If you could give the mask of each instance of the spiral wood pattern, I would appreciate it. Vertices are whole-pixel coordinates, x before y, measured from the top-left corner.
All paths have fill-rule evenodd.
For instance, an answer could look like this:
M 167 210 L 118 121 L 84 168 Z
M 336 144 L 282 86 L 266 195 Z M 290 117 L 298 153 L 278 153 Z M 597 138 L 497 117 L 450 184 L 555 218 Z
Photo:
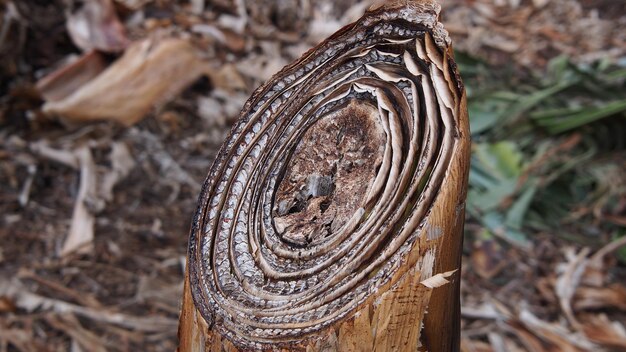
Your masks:
M 369 12 L 357 22 L 344 28 L 282 71 L 257 90 L 244 107 L 240 117 L 211 168 L 203 189 L 190 240 L 188 269 L 191 289 L 196 307 L 210 328 L 239 348 L 253 350 L 293 346 L 345 319 L 397 283 L 399 276 L 415 266 L 417 259 L 409 252 L 420 251 L 418 243 L 442 237 L 441 230 L 425 225 L 455 155 L 457 144 L 464 133 L 458 124 L 463 88 L 449 50 L 448 35 L 436 21 L 439 8 L 432 2 L 402 2 L 402 6 L 386 6 Z M 422 280 L 432 273 L 432 268 L 422 269 Z

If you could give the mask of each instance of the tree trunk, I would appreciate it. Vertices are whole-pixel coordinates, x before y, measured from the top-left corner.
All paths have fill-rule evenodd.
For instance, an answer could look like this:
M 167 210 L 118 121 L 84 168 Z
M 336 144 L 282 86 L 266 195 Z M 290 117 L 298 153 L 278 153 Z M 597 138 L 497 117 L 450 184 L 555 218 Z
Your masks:
M 200 198 L 190 237 L 184 295 L 179 332 L 180 351 L 250 351 L 254 350 L 325 351 L 459 351 L 460 329 L 459 285 L 463 222 L 469 160 L 469 132 L 465 92 L 452 57 L 449 37 L 437 20 L 440 8 L 434 1 L 393 1 L 368 11 L 358 22 L 348 25 L 276 75 L 253 94 L 211 168 Z

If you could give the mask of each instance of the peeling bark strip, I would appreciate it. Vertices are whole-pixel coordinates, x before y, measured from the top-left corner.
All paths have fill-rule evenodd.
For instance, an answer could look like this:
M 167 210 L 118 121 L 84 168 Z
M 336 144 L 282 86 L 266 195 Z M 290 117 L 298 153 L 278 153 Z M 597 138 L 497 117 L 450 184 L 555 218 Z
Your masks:
M 290 350 L 294 351 L 457 351 L 459 347 L 459 274 L 465 197 L 469 156 L 469 133 L 464 90 L 454 63 L 447 33 L 437 21 L 439 6 L 433 0 L 409 1 L 393 1 L 366 13 L 359 21 L 345 27 L 272 78 L 252 95 L 210 170 L 200 198 L 190 237 L 186 283 L 180 329 L 180 351 Z

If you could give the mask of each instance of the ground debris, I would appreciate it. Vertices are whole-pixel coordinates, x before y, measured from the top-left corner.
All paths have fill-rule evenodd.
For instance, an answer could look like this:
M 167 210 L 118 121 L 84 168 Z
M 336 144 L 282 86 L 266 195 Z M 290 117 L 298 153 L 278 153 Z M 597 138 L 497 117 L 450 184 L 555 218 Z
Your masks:
M 562 262 L 553 262 L 553 272 L 549 272 L 539 280 L 545 280 L 553 292 L 546 300 L 552 304 L 558 304 L 559 310 L 556 314 L 547 314 L 546 306 L 525 299 L 522 303 L 498 298 L 499 293 L 484 291 L 484 296 L 477 301 L 463 306 L 463 316 L 473 325 L 481 322 L 500 327 L 502 337 L 506 340 L 512 339 L 529 351 L 579 351 L 620 349 L 624 344 L 624 313 L 623 297 L 626 288 L 622 283 L 612 282 L 606 266 L 602 266 L 601 270 L 589 270 L 593 262 L 602 261 L 604 257 L 626 244 L 626 240 L 622 237 L 590 255 L 590 248 L 584 248 L 578 251 L 571 247 L 564 250 L 561 255 Z M 486 330 L 471 336 L 483 335 L 491 342 L 490 351 L 499 350 L 490 337 L 490 332 Z M 597 310 L 609 308 L 623 311 L 613 311 L 610 315 Z M 602 287 L 593 286 L 592 281 L 597 281 L 600 274 Z M 474 340 L 468 337 L 466 345 L 470 347 Z M 509 288 L 518 292 L 522 287 Z M 474 329 L 468 328 L 466 333 L 471 333 Z M 546 289 L 537 287 L 541 291 Z M 476 275 L 470 272 L 469 276 Z
M 0 0 L 0 350 L 54 350 L 171 351 L 175 349 L 178 306 L 189 225 L 201 184 L 220 146 L 252 90 L 337 29 L 360 16 L 373 1 L 349 0 L 344 1 L 162 0 L 32 1 Z M 537 136 L 544 133 L 530 128 L 529 144 L 541 155 L 533 160 L 517 160 L 518 149 L 529 148 L 506 140 L 481 155 L 489 138 L 478 134 L 473 148 L 477 159 L 510 168 L 530 164 L 515 182 L 497 184 L 515 193 L 546 168 L 538 183 L 549 184 L 565 169 L 553 167 L 557 160 L 577 169 L 589 170 L 590 181 L 604 188 L 587 196 L 557 227 L 535 227 L 525 243 L 505 232 L 499 222 L 482 213 L 469 215 L 462 277 L 462 351 L 605 351 L 626 349 L 626 297 L 623 230 L 601 234 L 601 224 L 626 225 L 623 177 L 623 150 L 609 144 L 613 168 L 595 168 L 604 159 L 569 162 L 574 149 L 587 147 L 590 138 L 623 143 L 623 118 L 597 132 L 585 129 L 543 146 Z M 626 19 L 623 2 L 576 0 L 442 0 L 445 27 L 450 31 L 464 76 L 475 74 L 462 58 L 465 54 L 485 60 L 488 70 L 509 73 L 503 67 L 522 67 L 543 78 L 550 59 L 566 54 L 574 63 L 617 62 L 626 55 Z M 498 91 L 496 103 L 520 100 L 522 107 L 506 114 L 524 118 L 532 99 L 523 101 L 528 88 L 520 84 L 520 92 Z M 598 103 L 594 99 L 571 100 L 550 96 L 573 109 Z M 597 76 L 584 83 L 605 96 L 612 92 L 596 85 L 598 79 L 625 80 L 618 72 L 613 79 Z M 493 115 L 490 103 L 477 113 L 470 108 L 472 123 Z M 507 209 L 516 200 L 510 195 L 493 206 Z M 478 219 L 497 224 L 490 233 Z M 471 99 L 473 81 L 465 79 Z M 584 241 L 558 237 L 564 233 Z M 507 128 L 502 133 L 507 137 L 516 131 Z M 556 83 L 568 83 L 566 73 Z M 550 193 L 539 201 L 555 199 Z
M 45 113 L 59 116 L 63 119 L 72 122 L 82 122 L 98 120 L 112 120 L 127 126 L 134 124 L 144 117 L 151 109 L 166 102 L 202 75 L 207 70 L 205 65 L 187 40 L 174 38 L 161 38 L 155 36 L 133 44 L 119 60 L 65 97 L 59 100 L 50 100 L 42 107 Z
M 126 36 L 125 29 L 123 25 L 118 18 L 112 0 L 98 0 L 86 2 L 79 10 L 70 15 L 67 21 L 67 30 L 75 45 L 84 51 L 88 51 L 96 49 L 105 52 L 118 52 L 123 50 L 129 45 L 129 40 Z

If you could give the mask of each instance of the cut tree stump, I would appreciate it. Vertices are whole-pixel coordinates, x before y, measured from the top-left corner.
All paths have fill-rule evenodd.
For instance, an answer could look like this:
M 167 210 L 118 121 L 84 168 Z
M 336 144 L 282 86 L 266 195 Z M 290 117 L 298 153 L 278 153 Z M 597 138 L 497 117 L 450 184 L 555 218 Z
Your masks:
M 440 8 L 434 1 L 405 1 L 392 1 L 371 9 L 358 21 L 345 27 L 278 73 L 251 96 L 212 166 L 202 191 L 190 236 L 187 270 L 179 332 L 180 351 L 459 351 L 460 329 L 459 288 L 463 223 L 470 150 L 470 137 L 464 88 L 454 62 L 449 37 L 437 19 Z

